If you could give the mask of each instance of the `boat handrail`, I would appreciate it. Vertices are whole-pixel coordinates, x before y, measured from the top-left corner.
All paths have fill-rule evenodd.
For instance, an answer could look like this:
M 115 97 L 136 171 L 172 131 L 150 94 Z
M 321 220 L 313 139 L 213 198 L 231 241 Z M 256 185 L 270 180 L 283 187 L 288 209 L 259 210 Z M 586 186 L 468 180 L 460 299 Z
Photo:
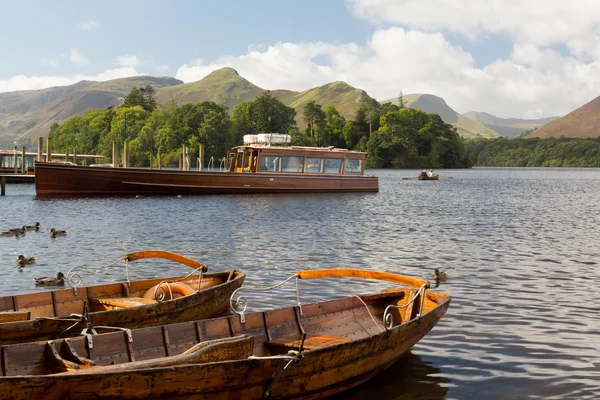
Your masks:
M 214 170 L 214 157 L 211 157 L 208 163 L 208 165 L 207 170 L 212 171 Z
M 223 157 L 220 162 L 219 167 L 219 172 L 224 172 L 225 170 L 225 165 L 226 159 L 227 158 Z
M 418 287 L 417 296 L 423 289 L 423 296 L 430 283 L 425 280 L 410 277 L 393 273 L 347 268 L 340 268 L 338 269 L 324 269 L 300 271 L 277 284 L 269 287 L 261 287 L 243 286 L 235 290 L 230 297 L 230 311 L 240 316 L 240 322 L 245 323 L 245 314 L 248 304 L 246 297 L 240 295 L 236 300 L 235 297 L 240 290 L 259 291 L 264 291 L 271 290 L 283 285 L 294 278 L 296 278 L 296 296 L 300 314 L 302 316 L 302 305 L 300 301 L 299 284 L 299 279 L 308 279 L 332 277 L 352 277 L 364 279 L 371 279 L 387 281 L 416 288 Z M 408 302 L 410 303 L 414 302 L 414 298 Z
M 296 272 L 300 279 L 309 279 L 329 277 L 352 277 L 366 279 L 382 280 L 413 287 L 420 287 L 424 285 L 429 286 L 428 281 L 394 273 L 348 268 L 339 268 L 337 269 L 328 269 L 308 270 Z

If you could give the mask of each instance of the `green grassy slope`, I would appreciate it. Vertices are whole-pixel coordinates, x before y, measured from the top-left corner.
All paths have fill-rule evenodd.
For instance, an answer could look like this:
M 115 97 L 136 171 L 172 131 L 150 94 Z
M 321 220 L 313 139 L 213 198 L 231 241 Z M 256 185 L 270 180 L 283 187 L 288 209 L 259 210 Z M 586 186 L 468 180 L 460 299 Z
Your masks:
M 266 90 L 253 84 L 242 77 L 232 68 L 222 68 L 211 73 L 199 81 L 161 88 L 157 92 L 157 101 L 162 104 L 166 104 L 173 98 L 178 104 L 191 103 L 195 103 L 205 101 L 212 101 L 217 103 L 224 104 L 231 110 L 237 104 L 247 101 L 253 100 Z
M 466 117 L 479 122 L 506 137 L 512 137 L 517 136 L 527 130 L 537 129 L 558 118 L 559 117 L 549 117 L 537 119 L 500 118 L 488 113 L 472 111 L 464 114 L 462 114 Z
M 409 94 L 403 96 L 407 107 L 415 108 L 423 111 L 427 113 L 434 113 L 439 114 L 444 121 L 453 125 L 462 137 L 487 137 L 492 138 L 502 136 L 498 133 L 477 121 L 472 120 L 458 113 L 448 106 L 442 98 L 428 94 Z M 398 104 L 398 98 L 383 101 Z
M 72 85 L 61 87 L 56 87 L 40 90 L 0 93 L 0 137 L 17 139 L 25 137 L 35 137 L 47 135 L 50 125 L 55 122 L 59 123 L 73 115 L 83 114 L 86 110 L 96 108 L 104 108 L 120 104 L 125 96 L 131 89 L 135 85 L 139 87 L 150 85 L 156 88 L 183 83 L 175 78 L 164 77 L 138 76 L 101 82 L 82 81 Z

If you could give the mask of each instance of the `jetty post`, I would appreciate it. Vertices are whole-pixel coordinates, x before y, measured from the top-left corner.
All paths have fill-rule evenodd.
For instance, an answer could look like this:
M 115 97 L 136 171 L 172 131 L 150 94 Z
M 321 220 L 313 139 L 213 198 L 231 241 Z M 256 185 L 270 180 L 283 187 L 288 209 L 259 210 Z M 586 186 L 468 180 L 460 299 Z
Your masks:
M 199 171 L 203 171 L 204 169 L 204 144 L 200 144 L 199 147 Z
M 113 168 L 117 168 L 118 166 L 117 153 L 116 148 L 116 144 L 113 140 L 112 153 L 112 166 Z
M 49 136 L 46 141 L 46 162 L 51 162 L 52 158 L 52 140 Z
M 189 152 L 189 148 L 186 144 L 185 149 L 185 170 L 188 171 L 189 171 L 191 166 Z
M 124 141 L 123 158 L 123 166 L 124 168 L 128 168 L 129 166 L 129 155 L 128 142 L 126 141 Z
M 26 147 L 24 146 L 22 146 L 22 159 L 21 168 L 21 172 L 24 176 L 27 172 L 26 163 Z
M 5 192 L 6 192 L 5 188 L 6 184 L 6 178 L 5 176 L 1 176 L 0 179 L 0 196 L 5 196 Z
M 14 149 L 14 153 L 13 151 L 14 157 L 14 173 L 15 175 L 18 174 L 17 154 L 18 148 L 15 141 Z
M 38 137 L 38 145 L 36 161 L 40 162 L 43 161 L 43 137 Z

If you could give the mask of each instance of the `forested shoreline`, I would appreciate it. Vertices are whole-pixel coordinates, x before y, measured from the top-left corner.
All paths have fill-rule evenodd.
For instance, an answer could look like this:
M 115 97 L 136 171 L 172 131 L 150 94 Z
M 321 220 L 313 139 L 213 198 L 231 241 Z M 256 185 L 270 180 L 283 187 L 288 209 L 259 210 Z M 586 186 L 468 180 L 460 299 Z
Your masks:
M 154 89 L 150 86 L 139 88 L 133 87 L 120 106 L 86 111 L 83 115 L 70 117 L 59 125 L 54 123 L 50 130 L 54 151 L 104 155 L 110 161 L 113 141 L 121 150 L 127 140 L 129 144 L 130 165 L 146 167 L 160 154 L 163 166 L 178 166 L 182 146 L 188 146 L 191 157 L 198 157 L 200 143 L 205 147 L 205 159 L 221 160 L 229 148 L 242 144 L 244 135 L 263 133 L 289 133 L 292 138 L 292 145 L 331 146 L 367 152 L 366 166 L 372 168 L 468 168 L 474 166 L 553 167 L 600 167 L 600 139 L 462 139 L 453 127 L 436 114 L 428 114 L 416 109 L 405 107 L 401 94 L 396 105 L 388 103 L 381 104 L 367 97 L 360 99 L 360 106 L 353 119 L 345 119 L 333 105 L 322 106 L 310 100 L 303 108 L 301 118 L 296 118 L 296 110 L 284 104 L 269 92 L 265 92 L 254 100 L 240 103 L 230 113 L 226 106 L 211 102 L 178 105 L 173 100 L 164 106 L 157 105 Z M 297 120 L 303 121 L 303 128 L 298 127 Z

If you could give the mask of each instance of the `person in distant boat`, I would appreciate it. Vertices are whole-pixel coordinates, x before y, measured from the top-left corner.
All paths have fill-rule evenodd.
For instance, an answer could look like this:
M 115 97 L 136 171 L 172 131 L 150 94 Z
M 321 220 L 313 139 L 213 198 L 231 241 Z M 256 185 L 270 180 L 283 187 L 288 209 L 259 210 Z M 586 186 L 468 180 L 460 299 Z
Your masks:
M 427 176 L 428 175 L 426 170 L 424 169 L 421 173 L 420 175 L 423 176 Z
M 433 169 L 429 169 L 431 170 L 427 173 L 427 176 L 432 177 L 433 177 L 434 174 Z

